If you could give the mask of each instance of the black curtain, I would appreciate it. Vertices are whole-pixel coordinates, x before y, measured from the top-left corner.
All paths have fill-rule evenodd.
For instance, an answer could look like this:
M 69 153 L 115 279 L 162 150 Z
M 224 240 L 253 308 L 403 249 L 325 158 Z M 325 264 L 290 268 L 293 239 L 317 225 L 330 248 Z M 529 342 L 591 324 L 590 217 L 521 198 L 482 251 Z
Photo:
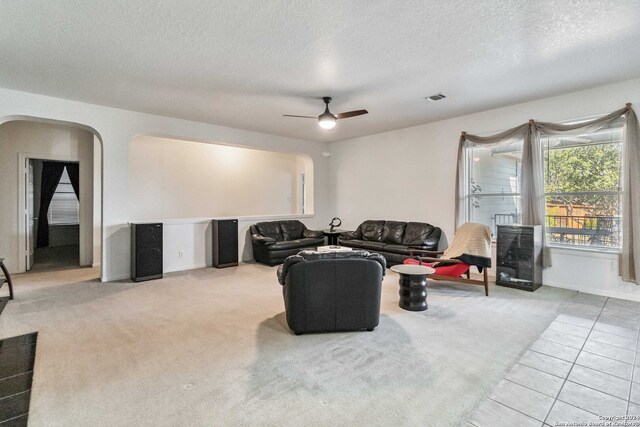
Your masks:
M 37 247 L 46 247 L 49 243 L 49 226 L 47 216 L 48 211 L 51 201 L 64 171 L 65 163 L 55 162 L 49 162 L 45 161 L 43 164 L 41 188 L 40 207 L 38 217 Z
M 66 169 L 75 194 L 79 202 L 79 163 L 65 163 Z

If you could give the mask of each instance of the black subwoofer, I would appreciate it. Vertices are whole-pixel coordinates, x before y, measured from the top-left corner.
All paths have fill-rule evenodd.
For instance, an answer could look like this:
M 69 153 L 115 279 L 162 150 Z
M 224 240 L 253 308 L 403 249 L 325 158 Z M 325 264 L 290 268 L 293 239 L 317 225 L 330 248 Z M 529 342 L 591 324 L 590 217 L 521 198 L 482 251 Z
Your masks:
M 163 277 L 163 227 L 162 223 L 139 223 L 137 224 L 131 224 L 131 279 L 136 282 L 154 279 L 158 279 Z
M 542 285 L 542 226 L 520 225 L 497 225 L 496 284 L 500 285 L 533 292 Z
M 213 266 L 219 268 L 234 266 L 238 265 L 238 219 L 229 219 L 227 220 L 212 220 L 213 230 L 213 234 L 212 238 L 213 244 Z

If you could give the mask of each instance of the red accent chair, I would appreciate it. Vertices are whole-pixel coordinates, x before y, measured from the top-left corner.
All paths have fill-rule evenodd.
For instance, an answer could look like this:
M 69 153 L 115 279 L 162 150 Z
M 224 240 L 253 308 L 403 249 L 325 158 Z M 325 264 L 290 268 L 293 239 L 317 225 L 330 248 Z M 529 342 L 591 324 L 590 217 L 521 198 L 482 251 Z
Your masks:
M 470 272 L 471 265 L 465 263 L 457 259 L 446 259 L 437 258 L 438 255 L 442 255 L 445 251 L 431 251 L 417 250 L 409 249 L 409 258 L 405 260 L 403 264 L 412 264 L 429 266 L 435 268 L 435 273 L 428 275 L 429 279 L 484 286 L 486 296 L 488 296 L 488 273 L 486 267 L 482 268 L 483 272 L 483 280 L 471 279 Z

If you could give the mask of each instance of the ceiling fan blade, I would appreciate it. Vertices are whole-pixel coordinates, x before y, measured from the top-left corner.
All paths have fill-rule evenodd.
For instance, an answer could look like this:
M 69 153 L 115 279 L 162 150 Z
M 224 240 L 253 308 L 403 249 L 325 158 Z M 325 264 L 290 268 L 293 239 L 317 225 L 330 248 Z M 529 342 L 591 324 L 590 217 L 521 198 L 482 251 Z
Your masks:
M 336 119 L 343 119 L 357 116 L 361 115 L 368 114 L 368 110 L 356 110 L 354 111 L 340 113 L 336 115 Z
M 319 117 L 315 116 L 310 116 L 294 115 L 290 115 L 286 114 L 282 116 L 289 117 L 306 118 L 311 118 L 316 119 Z

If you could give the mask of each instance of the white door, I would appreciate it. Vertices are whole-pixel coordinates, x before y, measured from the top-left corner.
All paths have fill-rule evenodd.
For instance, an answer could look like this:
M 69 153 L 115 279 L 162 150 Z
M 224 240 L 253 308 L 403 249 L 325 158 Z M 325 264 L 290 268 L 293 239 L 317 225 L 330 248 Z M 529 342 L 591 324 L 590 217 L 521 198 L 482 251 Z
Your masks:
M 26 238 L 26 270 L 29 271 L 32 267 L 34 260 L 35 236 L 34 223 L 36 219 L 34 211 L 34 192 L 33 165 L 30 159 L 26 159 L 26 182 L 25 207 L 26 205 L 25 214 Z

